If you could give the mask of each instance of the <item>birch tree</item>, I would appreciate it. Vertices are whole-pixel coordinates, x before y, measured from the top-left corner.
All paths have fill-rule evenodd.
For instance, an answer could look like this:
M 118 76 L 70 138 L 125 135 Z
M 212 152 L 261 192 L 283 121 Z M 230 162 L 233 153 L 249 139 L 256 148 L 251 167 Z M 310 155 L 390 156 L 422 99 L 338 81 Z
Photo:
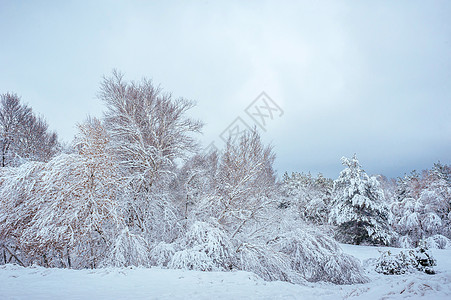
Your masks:
M 158 87 L 154 86 L 150 80 L 144 79 L 139 82 L 126 82 L 121 73 L 114 71 L 112 76 L 103 80 L 99 97 L 107 107 L 104 117 L 105 124 L 111 139 L 113 153 L 119 164 L 122 177 L 126 184 L 124 189 L 128 193 L 126 206 L 127 212 L 127 224 L 134 230 L 141 232 L 147 240 L 156 242 L 166 239 L 170 240 L 178 224 L 179 215 L 174 202 L 173 195 L 168 188 L 170 181 L 175 177 L 176 161 L 187 157 L 197 149 L 197 143 L 193 135 L 200 132 L 202 124 L 185 115 L 194 106 L 194 102 L 181 98 L 174 99 L 171 94 L 165 93 Z
M 58 152 L 59 146 L 56 133 L 50 132 L 47 124 L 43 118 L 35 115 L 30 107 L 20 102 L 20 98 L 15 94 L 7 93 L 1 95 L 0 116 L 0 144 L 1 166 L 16 166 L 27 161 L 47 161 Z
M 67 266 L 78 267 L 96 267 L 101 260 L 112 239 L 122 223 L 121 217 L 118 213 L 117 195 L 121 188 L 121 184 L 116 163 L 112 158 L 109 148 L 109 136 L 99 120 L 93 119 L 79 125 L 79 134 L 75 138 L 77 153 L 73 154 L 62 154 L 54 158 L 46 164 L 39 189 L 31 199 L 34 204 L 40 207 L 29 226 L 22 235 L 22 243 L 28 246 L 31 250 L 44 255 L 50 253 L 58 252 L 67 259 Z

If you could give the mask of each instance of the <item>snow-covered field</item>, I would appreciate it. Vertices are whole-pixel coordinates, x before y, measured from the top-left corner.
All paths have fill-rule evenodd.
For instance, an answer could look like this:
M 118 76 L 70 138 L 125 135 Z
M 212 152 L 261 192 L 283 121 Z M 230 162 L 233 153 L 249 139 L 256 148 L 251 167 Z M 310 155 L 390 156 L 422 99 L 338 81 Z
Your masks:
M 370 260 L 379 256 L 378 249 L 391 250 L 395 253 L 401 249 L 345 245 L 341 245 L 344 251 L 355 256 L 361 260 L 372 282 L 366 284 L 342 286 L 320 283 L 304 285 L 295 285 L 284 282 L 265 282 L 254 274 L 246 272 L 206 272 L 177 270 L 134 268 L 115 268 L 92 270 L 47 269 L 40 267 L 25 268 L 15 265 L 0 266 L 0 299 L 357 299 L 414 299 L 424 297 L 431 299 L 451 299 L 451 250 L 431 250 L 437 260 L 436 275 L 416 274 L 387 276 L 375 273 Z

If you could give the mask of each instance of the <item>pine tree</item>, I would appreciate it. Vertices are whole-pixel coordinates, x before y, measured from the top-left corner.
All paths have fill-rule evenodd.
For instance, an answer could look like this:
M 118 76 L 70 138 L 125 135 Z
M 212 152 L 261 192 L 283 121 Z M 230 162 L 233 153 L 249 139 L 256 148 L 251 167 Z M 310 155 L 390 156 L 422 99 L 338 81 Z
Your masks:
M 368 176 L 362 169 L 355 154 L 351 159 L 343 157 L 342 164 L 346 167 L 340 174 L 338 179 L 334 183 L 332 209 L 329 215 L 329 222 L 338 226 L 337 239 L 343 242 L 355 244 L 382 244 L 386 245 L 390 244 L 392 237 L 388 227 L 388 216 L 389 212 L 386 206 L 383 192 L 376 178 Z

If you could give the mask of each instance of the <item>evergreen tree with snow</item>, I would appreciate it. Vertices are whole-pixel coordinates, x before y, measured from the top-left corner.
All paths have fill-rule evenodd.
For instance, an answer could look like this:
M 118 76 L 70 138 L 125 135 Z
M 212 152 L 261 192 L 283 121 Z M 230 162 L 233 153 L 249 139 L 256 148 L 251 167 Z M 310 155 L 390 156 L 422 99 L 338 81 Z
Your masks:
M 346 167 L 340 174 L 338 179 L 334 181 L 332 207 L 329 217 L 329 222 L 337 226 L 336 238 L 342 242 L 356 244 L 378 244 L 389 245 L 392 239 L 392 236 L 388 227 L 388 216 L 389 212 L 386 206 L 383 190 L 381 189 L 376 177 L 369 177 L 362 169 L 355 154 L 351 159 L 343 157 L 342 164 Z

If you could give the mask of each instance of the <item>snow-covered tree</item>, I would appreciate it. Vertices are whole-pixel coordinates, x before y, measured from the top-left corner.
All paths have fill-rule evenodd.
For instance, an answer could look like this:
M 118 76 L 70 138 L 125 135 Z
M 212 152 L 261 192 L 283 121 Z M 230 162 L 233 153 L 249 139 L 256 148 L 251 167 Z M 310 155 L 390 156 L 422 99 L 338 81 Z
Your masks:
M 194 134 L 199 132 L 203 124 L 186 116 L 187 111 L 194 106 L 193 102 L 180 98 L 175 100 L 170 94 L 162 93 L 161 89 L 154 86 L 150 80 L 144 79 L 140 82 L 127 82 L 123 79 L 123 75 L 114 70 L 112 78 L 105 78 L 101 86 L 99 97 L 106 105 L 107 109 L 104 116 L 106 127 L 111 138 L 112 150 L 119 165 L 121 175 L 125 183 L 124 191 L 127 195 L 123 197 L 127 223 L 133 232 L 142 234 L 146 240 L 156 243 L 163 241 L 169 241 L 175 238 L 175 231 L 180 215 L 169 185 L 174 178 L 176 171 L 176 161 L 185 158 L 190 153 L 196 150 L 197 143 L 194 138 Z
M 31 226 L 31 222 L 40 208 L 35 202 L 31 200 L 40 190 L 45 163 L 39 162 L 30 162 L 14 168 L 10 167 L 1 168 L 0 173 L 0 245 L 4 263 L 12 262 L 16 262 L 22 265 L 28 264 L 28 257 L 27 252 L 24 246 L 21 242 L 25 230 Z
M 171 189 L 173 190 L 181 211 L 183 211 L 183 215 L 185 219 L 197 217 L 201 221 L 203 217 L 198 214 L 202 214 L 208 219 L 212 214 L 207 210 L 203 210 L 202 201 L 216 197 L 216 185 L 219 154 L 215 151 L 207 154 L 197 154 L 192 157 L 178 170 L 177 175 L 171 183 Z
M 252 235 L 256 235 L 270 223 L 272 211 L 277 207 L 276 195 L 277 187 L 273 167 L 274 155 L 270 146 L 264 146 L 258 133 L 254 131 L 245 134 L 234 143 L 230 140 L 222 152 L 196 156 L 186 163 L 179 174 L 177 185 L 182 194 L 178 198 L 183 206 L 186 223 L 188 228 L 192 227 L 193 222 L 200 221 L 220 230 L 231 240 L 235 240 L 238 244 L 240 239 L 249 240 Z
M 144 79 L 138 83 L 125 81 L 122 74 L 114 71 L 112 78 L 104 78 L 99 97 L 106 105 L 107 109 L 104 117 L 106 126 L 110 135 L 115 152 L 123 169 L 127 172 L 127 179 L 135 191 L 150 191 L 153 185 L 160 178 L 172 173 L 173 166 L 176 159 L 182 158 L 196 149 L 196 142 L 192 134 L 200 132 L 202 124 L 187 117 L 186 112 L 194 106 L 194 102 L 181 98 L 175 99 L 169 94 L 162 93 L 161 89 L 154 86 L 150 80 Z
M 278 206 L 275 197 L 278 187 L 276 183 L 274 170 L 272 166 L 274 159 L 274 154 L 269 146 L 264 146 L 258 133 L 254 131 L 245 134 L 234 143 L 228 142 L 224 150 L 219 153 L 213 152 L 206 155 L 197 155 L 190 159 L 179 171 L 174 189 L 179 191 L 178 199 L 183 207 L 185 219 L 193 218 L 204 221 L 214 218 L 230 236 L 234 237 L 259 220 L 271 218 L 266 213 L 268 208 Z
M 442 235 L 451 239 L 451 184 L 447 173 L 447 166 L 437 163 L 432 170 L 427 170 L 423 171 L 421 176 L 415 172 L 399 180 L 398 188 L 397 200 L 392 203 L 391 208 L 393 215 L 392 223 L 397 232 L 403 236 L 399 242 L 401 246 L 409 247 L 418 245 L 421 240 L 431 237 L 434 241 L 433 235 Z M 443 238 L 437 237 L 436 239 L 444 240 Z
M 284 197 L 280 205 L 282 208 L 290 205 L 294 205 L 298 208 L 300 216 L 305 220 L 317 224 L 326 224 L 328 221 L 328 216 L 330 208 L 331 196 L 333 181 L 330 179 L 326 178 L 320 173 L 316 178 L 307 173 L 307 175 L 295 172 L 290 175 L 286 173 L 284 175 L 282 185 L 282 189 Z
M 224 224 L 233 237 L 242 231 L 246 225 L 251 225 L 252 221 L 256 221 L 270 217 L 266 212 L 270 207 L 276 206 L 274 195 L 276 188 L 275 173 L 273 169 L 273 164 L 275 156 L 270 146 L 264 146 L 257 131 L 253 130 L 252 132 L 245 133 L 236 143 L 232 143 L 230 139 L 226 145 L 219 162 L 217 177 L 217 189 L 219 205 L 216 216 L 220 224 Z
M 59 146 L 56 133 L 50 132 L 47 124 L 44 119 L 35 115 L 30 107 L 20 102 L 20 98 L 15 94 L 6 93 L 1 95 L 0 116 L 0 144 L 1 166 L 16 166 L 28 161 L 47 161 L 58 152 Z
M 100 261 L 104 258 L 106 250 L 115 234 L 122 224 L 122 220 L 118 212 L 118 205 L 117 196 L 121 187 L 121 179 L 118 175 L 117 163 L 112 158 L 109 146 L 109 136 L 99 120 L 93 119 L 79 126 L 79 133 L 76 138 L 77 154 L 62 154 L 54 158 L 45 165 L 39 188 L 33 196 L 28 200 L 39 208 L 30 223 L 29 227 L 25 229 L 21 237 L 21 243 L 27 246 L 31 252 L 38 253 L 49 257 L 49 253 L 57 251 L 66 258 L 68 267 L 96 267 Z
M 245 134 L 234 143 L 230 140 L 223 151 L 219 153 L 213 152 L 206 155 L 198 155 L 188 160 L 178 173 L 177 179 L 174 183 L 174 189 L 178 191 L 178 198 L 184 212 L 183 222 L 186 229 L 176 241 L 173 247 L 169 247 L 165 244 L 157 245 L 151 252 L 156 256 L 155 261 L 163 262 L 170 267 L 203 270 L 220 270 L 245 269 L 243 260 L 238 259 L 238 253 L 244 253 L 245 245 L 249 245 L 252 238 L 257 239 L 267 227 L 271 225 L 270 219 L 277 206 L 274 195 L 277 189 L 273 167 L 274 155 L 270 147 L 265 147 L 262 142 L 258 133 L 254 131 Z M 266 259 L 271 260 L 275 253 L 268 250 Z M 174 250 L 171 259 L 167 260 L 168 249 Z M 257 268 L 252 270 L 258 272 Z
M 337 226 L 336 238 L 343 242 L 357 244 L 380 244 L 387 245 L 391 243 L 393 237 L 388 225 L 389 211 L 385 202 L 384 194 L 376 178 L 368 176 L 362 169 L 355 154 L 351 159 L 343 157 L 342 164 L 346 167 L 340 174 L 338 179 L 334 181 L 332 207 L 329 217 L 329 222 Z

